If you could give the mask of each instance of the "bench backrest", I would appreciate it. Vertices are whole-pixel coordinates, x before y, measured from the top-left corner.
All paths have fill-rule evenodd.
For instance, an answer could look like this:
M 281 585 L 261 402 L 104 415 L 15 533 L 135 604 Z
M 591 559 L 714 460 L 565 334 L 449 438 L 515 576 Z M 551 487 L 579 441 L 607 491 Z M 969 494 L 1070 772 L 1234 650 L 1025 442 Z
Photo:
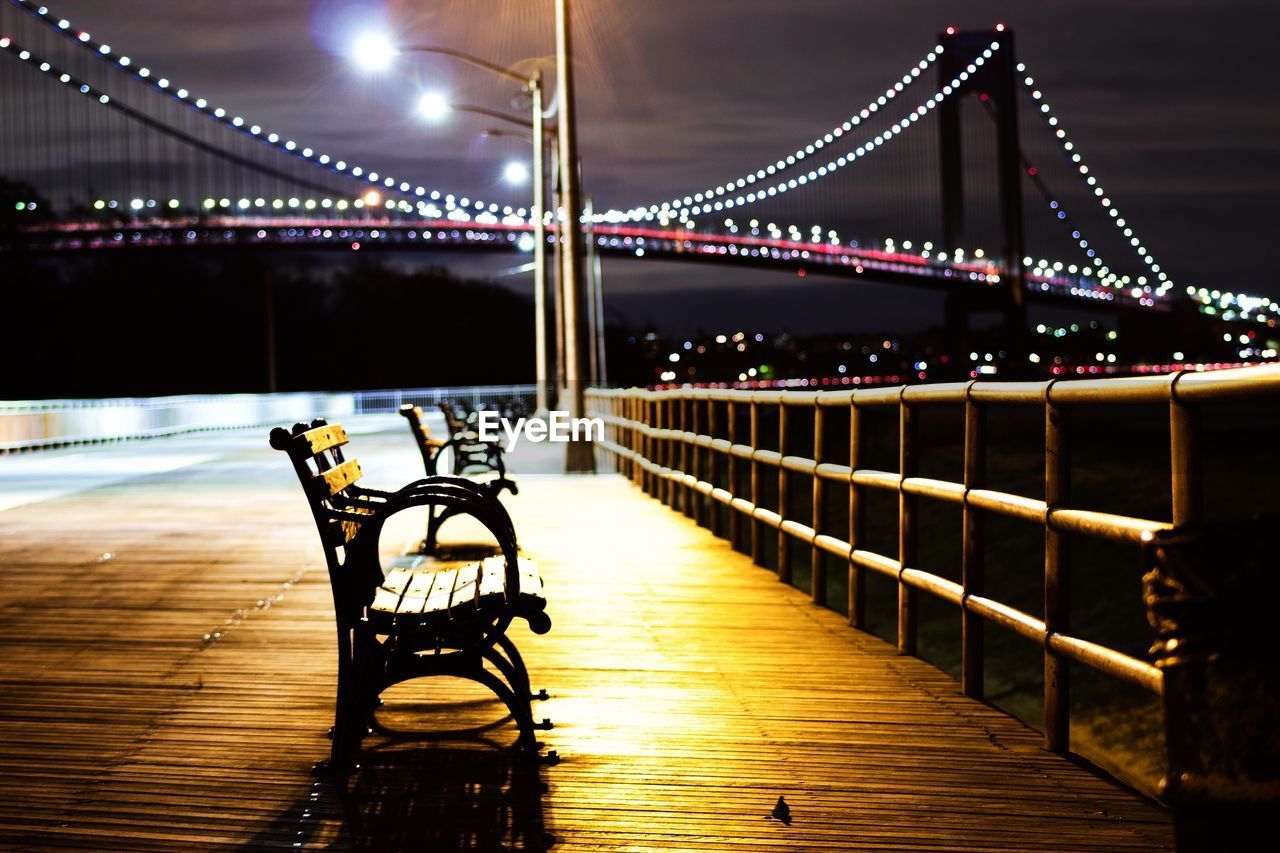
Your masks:
M 368 504 L 362 497 L 357 483 L 362 473 L 356 458 L 345 459 L 342 448 L 348 443 L 347 433 L 341 424 L 329 424 L 321 418 L 309 424 L 297 424 L 290 430 L 276 428 L 270 432 L 270 444 L 274 448 L 288 453 L 312 511 L 332 572 L 342 564 L 337 550 L 350 542 L 359 531 L 363 517 L 369 514 Z
M 457 409 L 448 401 L 437 404 L 445 419 L 447 428 L 451 438 L 455 438 L 467 432 L 469 428 L 465 418 L 459 415 Z
M 433 436 L 427 423 L 423 421 L 421 408 L 412 404 L 405 404 L 400 407 L 399 412 L 408 422 L 410 430 L 422 457 L 425 470 L 428 476 L 434 476 L 437 472 L 436 462 L 439 451 L 445 446 L 446 442 Z

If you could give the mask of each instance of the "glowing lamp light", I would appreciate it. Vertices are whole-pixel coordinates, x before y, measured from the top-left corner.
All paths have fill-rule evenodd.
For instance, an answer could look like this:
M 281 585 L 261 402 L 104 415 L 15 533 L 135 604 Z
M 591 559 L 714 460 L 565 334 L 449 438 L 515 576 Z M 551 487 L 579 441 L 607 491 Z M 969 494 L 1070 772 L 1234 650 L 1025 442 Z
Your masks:
M 428 92 L 421 95 L 417 105 L 418 112 L 423 117 L 429 120 L 438 120 L 446 116 L 450 111 L 450 107 L 446 98 L 440 92 Z
M 364 70 L 375 72 L 387 70 L 400 52 L 393 42 L 383 34 L 372 32 L 362 34 L 356 39 L 352 51 L 352 57 L 355 63 Z
M 521 252 L 531 252 L 535 247 L 535 240 L 533 236 L 526 233 L 527 234 L 522 234 L 518 241 L 518 247 Z
M 529 170 L 522 162 L 510 162 L 505 166 L 503 174 L 506 182 L 515 185 L 520 185 L 525 183 L 529 178 Z
M 380 194 L 376 191 L 370 190 L 363 198 L 364 203 L 370 206 L 376 206 L 380 204 L 381 200 Z

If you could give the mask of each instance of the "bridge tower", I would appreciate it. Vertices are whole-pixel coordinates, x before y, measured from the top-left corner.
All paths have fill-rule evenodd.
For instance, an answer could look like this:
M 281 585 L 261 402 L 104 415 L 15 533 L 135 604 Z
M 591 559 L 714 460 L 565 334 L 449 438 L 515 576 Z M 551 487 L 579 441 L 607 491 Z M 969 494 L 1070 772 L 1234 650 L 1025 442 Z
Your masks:
M 1002 245 L 1001 250 L 1007 269 L 998 297 L 993 301 L 957 291 L 947 297 L 946 314 L 948 330 L 961 335 L 973 310 L 1000 310 L 1008 339 L 1015 342 L 1026 336 L 1026 316 L 1023 262 L 1025 247 L 1021 183 L 1023 168 L 1020 146 L 1017 104 L 1019 85 L 1013 33 L 1001 25 L 995 29 L 961 32 L 950 29 L 938 37 L 944 50 L 937 63 L 940 87 L 949 84 L 995 41 L 1000 48 L 962 84 L 954 96 L 943 101 L 939 107 L 941 197 L 944 245 L 949 254 L 965 246 L 965 183 L 963 173 L 964 154 L 960 104 L 964 96 L 977 95 L 990 107 L 995 121 L 997 174 Z

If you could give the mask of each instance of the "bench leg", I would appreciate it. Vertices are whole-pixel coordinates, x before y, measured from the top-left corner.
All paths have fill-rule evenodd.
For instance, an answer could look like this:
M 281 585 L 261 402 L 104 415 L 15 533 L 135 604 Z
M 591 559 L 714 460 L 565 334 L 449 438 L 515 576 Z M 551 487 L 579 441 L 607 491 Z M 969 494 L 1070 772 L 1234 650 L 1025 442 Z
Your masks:
M 350 629 L 343 628 L 338 631 L 338 673 L 335 703 L 335 720 L 332 732 L 330 759 L 315 764 L 313 770 L 317 772 L 340 774 L 348 774 L 358 768 L 353 757 L 359 743 L 358 726 L 362 725 L 362 715 L 359 708 L 359 680 L 357 666 L 353 653 L 353 644 Z
M 520 684 L 513 683 L 513 687 L 518 693 L 523 692 L 532 700 L 544 700 L 549 698 L 546 690 L 541 690 L 536 694 L 532 691 L 530 679 L 527 667 L 514 642 L 506 636 L 501 636 L 496 639 L 496 644 L 506 656 L 518 674 Z
M 420 554 L 431 555 L 435 553 L 438 547 L 438 532 L 444 521 L 454 513 L 446 508 L 437 512 L 435 508 L 430 508 L 428 517 L 426 535 L 419 548 Z
M 528 700 L 519 698 L 498 676 L 480 666 L 468 676 L 490 688 L 507 707 L 519 729 L 519 749 L 531 755 L 536 755 L 539 750 L 535 735 L 535 726 Z

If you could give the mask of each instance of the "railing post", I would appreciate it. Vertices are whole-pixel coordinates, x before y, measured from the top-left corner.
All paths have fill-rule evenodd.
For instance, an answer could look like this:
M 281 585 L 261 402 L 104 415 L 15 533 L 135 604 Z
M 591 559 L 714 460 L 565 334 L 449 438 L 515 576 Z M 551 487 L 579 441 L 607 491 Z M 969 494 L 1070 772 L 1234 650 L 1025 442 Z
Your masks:
M 686 428 L 685 419 L 685 401 L 682 393 L 677 391 L 670 403 L 671 419 L 671 428 L 677 432 L 677 436 L 671 439 L 672 468 L 682 473 L 687 473 L 688 469 L 686 461 L 688 446 L 682 438 Z M 672 508 L 678 511 L 684 511 L 687 506 L 687 491 L 682 481 L 672 480 Z
M 849 625 L 859 629 L 865 628 L 866 578 L 866 568 L 855 563 L 854 554 L 863 544 L 865 537 L 865 508 L 861 487 L 854 480 L 860 463 L 861 451 L 861 412 L 856 402 L 857 396 L 856 390 L 851 397 L 849 412 L 849 464 L 850 470 L 849 493 L 849 533 L 850 551 L 847 592 L 848 597 L 847 610 Z
M 641 427 L 648 425 L 640 389 L 634 389 L 629 395 L 630 419 L 633 425 L 631 436 L 632 448 L 638 455 L 637 466 L 632 472 L 633 480 L 642 491 L 647 491 L 647 480 L 644 467 L 639 460 L 647 458 L 644 434 Z
M 717 415 L 716 403 L 709 392 L 706 399 L 708 436 L 714 441 L 718 439 L 719 427 Z M 707 523 L 713 535 L 720 536 L 720 514 L 718 504 L 714 497 L 708 496 L 706 501 Z M 714 488 L 717 480 L 716 474 L 717 468 L 718 453 L 713 447 L 709 447 L 705 450 L 707 465 L 707 480 Z
M 813 456 L 815 467 L 812 477 L 812 526 L 816 544 L 816 537 L 821 534 L 824 521 L 825 505 L 825 491 L 823 481 L 816 470 L 822 463 L 825 438 L 824 410 L 820 403 L 820 398 L 815 398 L 814 403 Z M 820 605 L 826 604 L 826 572 L 825 553 L 814 543 L 811 548 L 810 564 L 811 566 L 810 585 L 811 601 Z
M 700 433 L 699 402 L 695 397 L 696 391 L 690 390 L 685 401 L 686 419 L 686 432 L 691 432 L 695 437 L 695 443 L 685 443 L 686 472 L 692 474 L 695 480 L 701 480 L 701 451 L 696 441 L 696 436 Z M 700 523 L 701 494 L 696 487 L 686 488 L 684 510 L 686 515 L 692 518 L 696 523 Z
M 1159 786 L 1160 798 L 1173 812 L 1176 849 L 1182 853 L 1261 849 L 1274 832 L 1274 816 L 1280 812 L 1280 669 L 1274 649 L 1274 604 L 1280 594 L 1280 574 L 1276 570 L 1274 534 L 1280 518 L 1272 518 L 1209 528 L 1181 528 L 1152 536 L 1146 557 L 1149 570 L 1143 579 L 1147 615 L 1158 636 L 1152 651 L 1163 677 L 1163 708 L 1167 770 Z M 1187 461 L 1195 464 L 1194 449 Z
M 760 405 L 756 398 L 756 393 L 752 393 L 750 402 L 749 441 L 752 453 L 749 463 L 751 504 L 758 507 L 761 495 L 761 489 L 759 465 L 754 456 L 759 447 L 760 430 L 759 425 L 759 411 Z M 763 534 L 762 523 L 753 517 L 750 523 L 750 551 L 753 561 L 759 564 L 763 562 Z
M 645 414 L 645 421 L 649 428 L 649 432 L 645 437 L 646 457 L 651 464 L 645 476 L 647 484 L 647 493 L 656 498 L 660 498 L 660 482 L 654 468 L 660 464 L 660 450 L 658 441 L 652 432 L 658 425 L 658 402 L 649 392 L 645 392 L 643 407 Z
M 1172 523 L 1179 527 L 1201 523 L 1203 515 L 1203 498 L 1202 465 L 1200 449 L 1200 412 L 1198 406 L 1180 401 L 1177 396 L 1177 379 L 1180 374 L 1170 381 L 1170 426 Z
M 739 466 L 737 457 L 733 454 L 732 449 L 736 442 L 737 428 L 737 411 L 731 398 L 726 405 L 726 436 L 730 446 L 730 452 L 727 458 L 726 478 L 728 491 L 733 498 L 739 497 Z M 727 509 L 728 529 L 728 538 L 733 548 L 739 547 L 740 537 L 740 513 L 730 505 Z
M 905 479 L 916 476 L 917 460 L 918 426 L 915 408 L 900 396 L 899 401 L 900 426 L 899 459 L 899 557 L 897 643 L 900 654 L 915 655 L 917 646 L 917 590 L 907 585 L 902 578 L 902 571 L 915 565 L 917 561 L 918 520 L 917 516 L 918 498 L 904 490 Z
M 658 399 L 658 428 L 668 431 L 666 436 L 659 439 L 659 446 L 661 458 L 660 465 L 669 471 L 674 467 L 674 444 L 668 435 L 671 428 L 671 401 L 665 394 Z M 674 506 L 674 484 L 670 476 L 662 476 L 660 484 L 661 499 L 667 506 Z
M 1043 680 L 1043 714 L 1045 746 L 1053 752 L 1066 753 L 1070 746 L 1070 662 L 1049 649 L 1049 636 L 1068 633 L 1070 624 L 1070 575 L 1068 534 L 1055 530 L 1049 520 L 1054 510 L 1066 507 L 1070 500 L 1070 411 L 1052 402 L 1053 383 L 1045 391 L 1045 500 L 1047 507 L 1044 566 L 1044 619 L 1046 627 Z
M 986 472 L 986 409 L 970 397 L 972 382 L 965 399 L 964 462 L 963 480 L 966 492 L 963 509 L 962 556 L 962 584 L 964 591 L 961 610 L 962 630 L 962 689 L 966 695 L 981 699 L 984 694 L 984 620 L 965 606 L 969 596 L 985 594 L 984 546 L 983 542 L 984 518 L 981 512 L 969 504 L 968 491 L 984 487 Z
M 643 458 L 642 434 L 640 429 L 641 411 L 639 404 L 639 392 L 634 390 L 624 399 L 624 405 L 627 409 L 630 426 L 628 436 L 630 449 Z M 643 467 L 641 459 L 633 456 L 629 473 L 638 487 L 644 488 L 643 477 Z
M 790 475 L 782 460 L 788 455 L 790 440 L 789 411 L 784 391 L 778 398 L 778 445 L 779 449 L 778 482 L 778 512 L 780 523 L 777 532 L 777 574 L 780 581 L 790 583 L 792 577 L 790 536 L 783 528 L 782 523 L 788 519 L 790 514 Z
M 668 467 L 673 470 L 682 470 L 681 463 L 681 455 L 683 451 L 683 443 L 677 438 L 673 436 L 671 431 L 678 431 L 682 429 L 680 422 L 680 406 L 681 402 L 677 395 L 670 395 L 667 400 L 666 423 L 670 436 L 667 441 L 668 451 Z M 668 502 L 672 509 L 678 509 L 682 499 L 681 484 L 670 477 L 667 481 L 669 490 Z
M 645 457 L 649 460 L 650 464 L 644 475 L 647 493 L 656 498 L 659 497 L 655 468 L 659 461 L 659 451 L 657 441 L 653 434 L 657 424 L 657 403 L 649 392 L 642 392 L 644 396 L 642 404 L 644 415 L 644 421 L 648 427 L 648 431 L 644 437 Z

